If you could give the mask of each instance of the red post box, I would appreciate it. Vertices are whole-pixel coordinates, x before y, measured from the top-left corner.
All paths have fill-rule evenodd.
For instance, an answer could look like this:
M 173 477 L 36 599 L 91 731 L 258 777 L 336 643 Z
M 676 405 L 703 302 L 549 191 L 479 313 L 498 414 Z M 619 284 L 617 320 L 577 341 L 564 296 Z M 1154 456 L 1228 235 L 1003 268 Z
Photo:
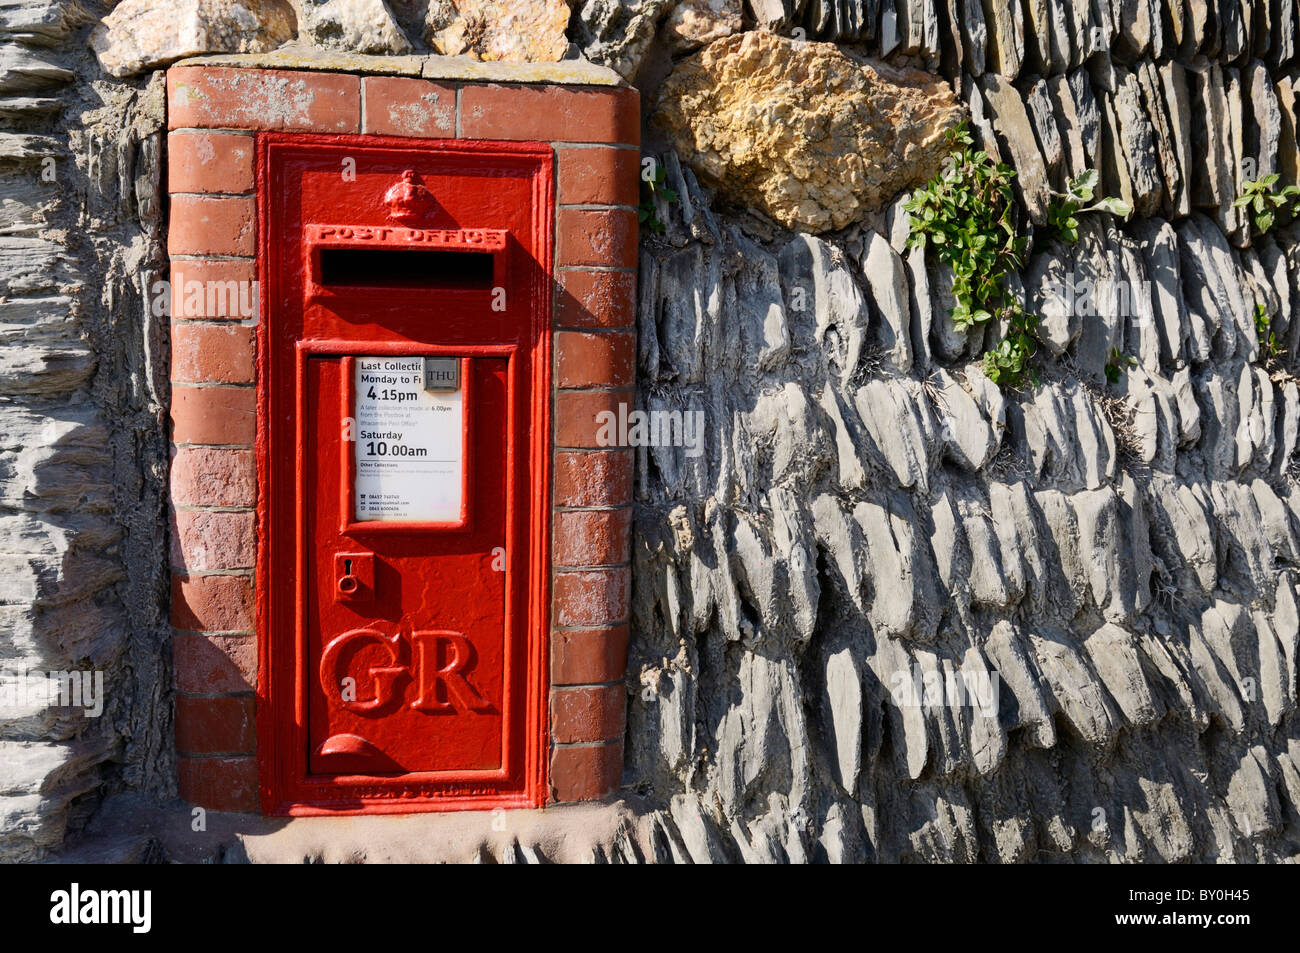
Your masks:
M 179 788 L 186 800 L 214 809 L 298 814 L 489 808 L 601 797 L 615 791 L 621 767 L 628 627 L 631 450 L 600 441 L 597 412 L 633 401 L 638 99 L 613 73 L 584 65 L 564 84 L 501 83 L 499 64 L 475 81 L 453 63 L 445 80 L 233 68 L 205 63 L 169 69 L 170 254 L 172 258 L 173 618 Z
M 554 214 L 551 149 L 536 145 L 447 143 L 278 135 L 259 142 L 260 216 L 268 319 L 261 326 L 265 439 L 262 445 L 263 607 L 269 624 L 267 705 L 259 746 L 273 806 L 379 807 L 445 799 L 536 801 L 545 685 L 538 679 L 546 622 L 546 566 L 551 228 Z

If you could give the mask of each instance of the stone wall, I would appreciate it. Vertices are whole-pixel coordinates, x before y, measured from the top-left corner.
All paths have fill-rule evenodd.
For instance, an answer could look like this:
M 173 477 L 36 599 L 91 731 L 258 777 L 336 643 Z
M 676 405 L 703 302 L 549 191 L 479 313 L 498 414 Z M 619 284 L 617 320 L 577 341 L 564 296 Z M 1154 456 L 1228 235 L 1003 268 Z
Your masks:
M 1296 706 L 1297 595 L 1295 298 L 1300 289 L 1294 226 L 1252 240 L 1248 217 L 1230 206 L 1245 180 L 1276 170 L 1295 181 L 1294 11 L 1279 5 L 1225 3 L 1208 24 L 1205 4 L 1028 2 L 1024 4 L 902 3 L 871 28 L 876 4 L 812 5 L 797 19 L 813 36 L 868 38 L 864 48 L 905 53 L 948 76 L 985 148 L 1015 168 L 1026 211 L 1040 224 L 1050 193 L 1085 168 L 1101 170 L 1103 191 L 1137 207 L 1132 222 L 1091 215 L 1074 247 L 1037 240 L 1017 294 L 1040 314 L 1042 384 L 1002 394 L 972 361 L 989 343 L 952 327 L 944 273 L 914 249 L 898 203 L 832 234 L 790 233 L 751 211 L 719 210 L 688 165 L 665 156 L 679 204 L 660 203 L 667 230 L 642 241 L 639 383 L 649 407 L 704 411 L 707 453 L 694 460 L 654 446 L 639 452 L 627 782 L 658 804 L 666 838 L 743 860 L 1024 861 L 1272 860 L 1295 855 L 1300 746 Z M 964 704 L 898 705 L 899 673 L 926 674 L 997 674 L 997 718 Z M 1052 301 L 1053 282 L 1085 280 L 1125 288 L 1128 305 L 1081 315 Z M 703 179 L 694 130 L 718 120 L 688 117 L 669 132 Z M 1284 353 L 1266 361 L 1252 320 L 1258 303 L 1270 317 Z M 763 70 L 762 44 L 735 44 L 731 74 Z M 1130 358 L 1115 384 L 1104 373 L 1113 347 Z M 791 44 L 786 57 L 825 56 L 821 44 Z
M 30 859 L 60 844 L 68 830 L 79 828 L 101 798 L 125 791 L 166 799 L 174 790 L 166 603 L 165 414 L 167 390 L 165 317 L 154 318 L 144 290 L 161 272 L 163 208 L 159 200 L 163 95 L 161 76 L 107 84 L 85 41 L 91 16 L 73 2 L 0 2 L 0 197 L 0 663 L 8 691 L 0 711 L 0 860 Z M 92 719 L 79 708 L 46 706 L 11 674 L 102 671 L 104 712 Z
M 634 79 L 650 109 L 648 142 L 678 200 L 652 200 L 663 229 L 642 234 L 637 397 L 645 410 L 676 410 L 702 422 L 702 448 L 637 448 L 633 615 L 629 649 L 626 752 L 620 820 L 591 857 L 630 860 L 1273 860 L 1295 856 L 1300 829 L 1300 720 L 1296 716 L 1300 517 L 1293 460 L 1300 417 L 1297 229 L 1287 225 L 1260 238 L 1232 202 L 1245 181 L 1275 171 L 1289 184 L 1300 174 L 1295 128 L 1296 11 L 1288 3 L 1182 0 L 922 0 L 577 2 L 563 34 L 547 2 L 523 4 L 530 30 L 501 28 L 511 4 L 296 3 L 297 56 L 322 65 L 335 50 L 402 55 L 410 48 L 530 60 L 582 55 Z M 155 68 L 185 54 L 267 49 L 283 40 L 281 3 L 236 44 L 120 50 L 100 63 L 89 47 L 98 11 L 55 0 L 0 0 L 3 224 L 0 246 L 0 472 L 3 478 L 0 668 L 103 668 L 109 687 L 105 716 L 4 709 L 0 724 L 0 858 L 36 857 L 118 793 L 163 806 L 174 793 L 165 562 L 166 326 L 142 294 L 161 263 L 161 90 Z M 1016 291 L 1042 316 L 1038 384 L 1000 392 L 977 369 L 986 337 L 953 328 L 944 271 L 906 244 L 903 194 L 937 167 L 945 128 L 965 116 L 985 148 L 1014 167 L 1028 230 L 1074 173 L 1099 169 L 1103 192 L 1134 204 L 1132 221 L 1092 214 L 1072 247 L 1036 238 Z M 910 704 L 900 687 L 930 672 L 998 688 L 987 704 Z M 1089 314 L 1057 307 L 1051 289 L 1077 278 L 1126 288 L 1126 305 Z M 1282 355 L 1262 355 L 1254 324 L 1256 304 L 1269 315 Z M 521 833 L 511 858 L 547 853 Z M 1127 357 L 1114 384 L 1104 371 L 1115 350 Z M 125 0 L 113 15 L 128 23 L 141 6 Z M 212 15 L 232 4 L 187 3 Z M 731 128 L 721 145 L 701 129 Z

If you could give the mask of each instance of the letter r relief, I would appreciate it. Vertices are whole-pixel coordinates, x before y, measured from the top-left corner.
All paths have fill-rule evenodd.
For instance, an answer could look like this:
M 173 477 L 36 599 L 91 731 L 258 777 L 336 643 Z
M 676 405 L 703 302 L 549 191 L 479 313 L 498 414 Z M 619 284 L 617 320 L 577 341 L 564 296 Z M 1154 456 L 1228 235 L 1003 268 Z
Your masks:
M 470 642 L 459 633 L 432 631 L 416 631 L 412 635 L 419 694 L 410 707 L 423 712 L 451 711 L 458 707 L 474 711 L 489 711 L 493 706 L 478 693 L 466 678 L 465 672 L 473 667 L 474 649 Z M 455 704 L 445 696 L 455 698 Z

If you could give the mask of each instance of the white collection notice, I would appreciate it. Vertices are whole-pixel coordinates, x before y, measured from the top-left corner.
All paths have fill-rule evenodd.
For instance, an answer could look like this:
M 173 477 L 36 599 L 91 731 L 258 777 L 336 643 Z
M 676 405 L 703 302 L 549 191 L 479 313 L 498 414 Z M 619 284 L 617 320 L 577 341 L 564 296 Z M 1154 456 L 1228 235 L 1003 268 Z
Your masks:
M 354 503 L 355 520 L 457 522 L 461 517 L 463 501 L 463 423 L 464 417 L 459 358 L 391 357 L 359 357 L 355 358 L 355 417 L 356 421 Z

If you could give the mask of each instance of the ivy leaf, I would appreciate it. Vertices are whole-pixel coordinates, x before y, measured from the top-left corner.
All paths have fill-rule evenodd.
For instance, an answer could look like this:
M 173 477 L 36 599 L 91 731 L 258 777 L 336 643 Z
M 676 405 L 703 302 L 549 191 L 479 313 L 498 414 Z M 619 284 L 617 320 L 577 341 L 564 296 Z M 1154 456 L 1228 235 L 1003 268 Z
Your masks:
M 1095 169 L 1089 169 L 1077 176 L 1071 181 L 1070 186 L 1071 190 L 1077 194 L 1084 190 L 1094 190 L 1098 184 L 1099 180 L 1099 172 Z
M 1126 220 L 1132 215 L 1133 209 L 1130 204 L 1120 199 L 1112 197 L 1108 197 L 1095 204 L 1090 210 L 1098 210 L 1107 211 L 1121 218 Z

